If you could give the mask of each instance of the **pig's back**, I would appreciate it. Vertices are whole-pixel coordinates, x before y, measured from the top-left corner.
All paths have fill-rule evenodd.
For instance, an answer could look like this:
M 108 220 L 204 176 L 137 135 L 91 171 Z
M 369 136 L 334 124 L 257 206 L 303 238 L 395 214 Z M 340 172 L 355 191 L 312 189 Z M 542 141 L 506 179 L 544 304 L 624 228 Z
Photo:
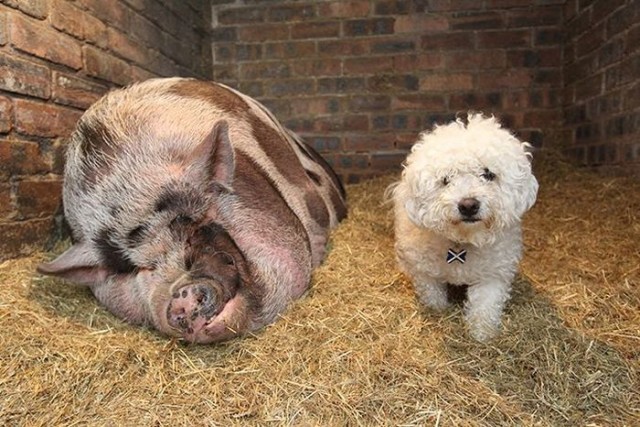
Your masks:
M 228 125 L 229 138 L 235 154 L 234 197 L 224 199 L 227 205 L 212 210 L 206 198 L 194 203 L 194 211 L 212 213 L 227 228 L 242 248 L 251 254 L 256 238 L 281 240 L 281 247 L 293 246 L 295 251 L 309 251 L 312 267 L 322 260 L 329 230 L 346 215 L 344 191 L 336 175 L 321 157 L 278 123 L 268 111 L 254 100 L 223 85 L 187 79 L 174 78 L 153 80 L 111 93 L 92 106 L 83 116 L 72 138 L 68 152 L 65 183 L 65 214 L 77 239 L 101 242 L 106 233 L 124 229 L 122 238 L 111 238 L 111 249 L 126 250 L 126 235 L 136 229 L 140 217 L 153 210 L 158 202 L 158 191 L 182 174 L 189 172 L 195 193 L 207 192 L 207 172 L 202 165 L 194 165 L 193 170 L 185 171 L 175 167 L 176 162 L 188 157 L 207 136 L 216 122 L 224 120 Z M 301 240 L 273 234 L 291 232 L 305 235 Z M 254 257 L 261 258 L 264 249 Z

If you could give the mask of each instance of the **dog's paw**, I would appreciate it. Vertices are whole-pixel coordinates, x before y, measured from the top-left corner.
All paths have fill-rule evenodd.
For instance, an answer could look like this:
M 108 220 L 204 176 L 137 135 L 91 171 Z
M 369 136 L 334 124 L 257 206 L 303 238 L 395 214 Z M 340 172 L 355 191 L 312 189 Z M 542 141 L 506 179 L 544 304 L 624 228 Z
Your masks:
M 480 342 L 485 343 L 489 341 L 493 338 L 499 335 L 500 329 L 499 324 L 498 326 L 492 325 L 484 325 L 480 326 L 474 325 L 469 325 L 469 332 L 473 339 Z
M 429 308 L 438 312 L 442 312 L 449 308 L 451 304 L 448 299 L 446 285 L 442 284 L 416 284 L 415 289 L 420 303 Z
M 485 343 L 500 334 L 501 327 L 501 323 L 499 319 L 491 319 L 485 316 L 482 316 L 477 313 L 473 314 L 466 313 L 465 320 L 469 330 L 470 335 L 477 341 Z

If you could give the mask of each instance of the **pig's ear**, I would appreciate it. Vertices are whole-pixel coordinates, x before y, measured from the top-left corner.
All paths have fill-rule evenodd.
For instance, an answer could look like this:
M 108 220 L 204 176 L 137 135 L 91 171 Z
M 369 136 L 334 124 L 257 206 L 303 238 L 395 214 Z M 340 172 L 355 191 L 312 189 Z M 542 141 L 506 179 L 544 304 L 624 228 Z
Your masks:
M 108 275 L 108 271 L 97 262 L 91 254 L 87 245 L 83 243 L 76 243 L 54 260 L 50 262 L 41 264 L 37 267 L 37 271 L 42 274 L 60 277 L 81 285 L 92 285 L 104 281 Z
M 235 165 L 234 154 L 229 137 L 228 124 L 225 120 L 220 120 L 214 126 L 210 133 L 200 145 L 195 149 L 194 156 L 201 159 L 206 158 L 210 164 L 207 165 L 210 175 L 212 181 L 217 183 L 228 189 L 232 189 Z

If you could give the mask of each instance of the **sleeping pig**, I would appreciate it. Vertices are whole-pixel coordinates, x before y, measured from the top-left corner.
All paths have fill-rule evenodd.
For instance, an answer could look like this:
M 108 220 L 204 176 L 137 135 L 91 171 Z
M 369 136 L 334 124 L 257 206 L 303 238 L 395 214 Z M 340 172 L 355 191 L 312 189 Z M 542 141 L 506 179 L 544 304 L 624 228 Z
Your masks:
M 169 78 L 151 80 L 109 93 L 85 112 L 73 133 L 66 156 L 63 191 L 64 213 L 72 231 L 73 245 L 56 259 L 37 267 L 40 273 L 56 276 L 90 287 L 96 298 L 114 314 L 132 324 L 151 325 L 162 333 L 198 343 L 216 342 L 253 331 L 269 323 L 308 288 L 312 271 L 324 259 L 329 231 L 346 215 L 345 192 L 335 173 L 319 155 L 278 122 L 262 104 L 226 86 L 192 79 Z

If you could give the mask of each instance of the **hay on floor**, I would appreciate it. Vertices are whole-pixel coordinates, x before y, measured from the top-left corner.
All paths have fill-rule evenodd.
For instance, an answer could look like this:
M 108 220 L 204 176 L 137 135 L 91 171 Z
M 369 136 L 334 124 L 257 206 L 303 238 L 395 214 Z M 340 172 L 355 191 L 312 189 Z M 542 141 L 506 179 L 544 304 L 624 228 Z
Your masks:
M 48 254 L 0 264 L 0 425 L 169 425 L 441 425 L 470 426 L 523 425 L 638 425 L 640 421 L 640 357 L 640 220 L 640 184 L 632 178 L 606 178 L 575 170 L 553 159 L 539 160 L 540 199 L 525 219 L 525 260 L 505 314 L 503 335 L 489 344 L 476 344 L 465 332 L 459 306 L 441 316 L 422 310 L 415 301 L 410 282 L 396 270 L 393 249 L 392 222 L 388 206 L 380 205 L 384 189 L 395 177 L 382 178 L 349 187 L 350 217 L 332 234 L 332 249 L 325 264 L 315 273 L 313 289 L 273 324 L 255 335 L 214 346 L 192 346 L 158 336 L 155 332 L 125 325 L 101 308 L 87 290 L 35 275 L 34 266 Z

